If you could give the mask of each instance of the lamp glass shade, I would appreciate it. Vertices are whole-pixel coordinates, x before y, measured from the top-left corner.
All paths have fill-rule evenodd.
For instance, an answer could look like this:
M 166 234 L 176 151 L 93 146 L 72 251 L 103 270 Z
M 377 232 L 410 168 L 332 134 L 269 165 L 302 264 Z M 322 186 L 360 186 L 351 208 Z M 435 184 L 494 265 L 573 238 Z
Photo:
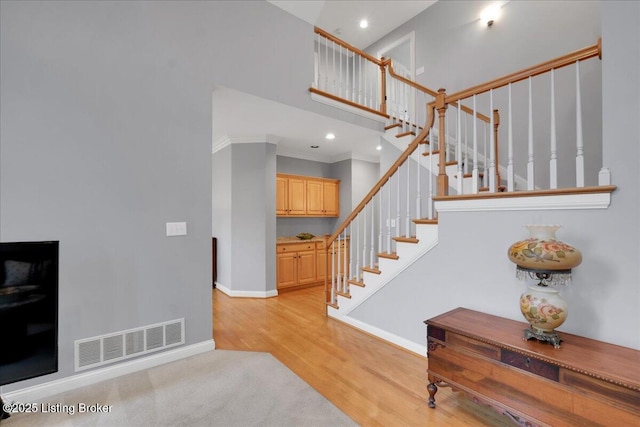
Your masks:
M 572 246 L 556 239 L 555 232 L 561 226 L 531 225 L 527 225 L 530 234 L 529 238 L 517 242 L 511 245 L 508 250 L 508 258 L 522 270 L 536 272 L 559 273 L 569 273 L 572 268 L 578 266 L 582 260 L 582 255 L 580 251 Z

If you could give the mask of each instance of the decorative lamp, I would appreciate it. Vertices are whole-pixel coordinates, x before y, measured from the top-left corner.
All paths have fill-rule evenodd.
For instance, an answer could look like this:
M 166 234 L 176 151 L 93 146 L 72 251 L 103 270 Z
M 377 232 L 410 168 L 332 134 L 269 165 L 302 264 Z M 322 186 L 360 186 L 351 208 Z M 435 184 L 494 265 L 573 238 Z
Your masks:
M 555 348 L 559 348 L 561 340 L 555 331 L 567 318 L 567 303 L 560 295 L 555 286 L 569 284 L 571 280 L 571 270 L 582 262 L 581 251 L 568 244 L 557 240 L 555 234 L 560 225 L 526 225 L 531 236 L 527 239 L 519 241 L 510 246 L 508 250 L 508 256 L 511 261 L 516 264 L 516 275 L 518 279 L 523 280 L 527 278 L 538 280 L 539 284 L 531 285 L 520 297 L 520 309 L 526 320 L 530 323 L 530 327 L 524 330 L 524 340 L 533 338 L 553 344 Z

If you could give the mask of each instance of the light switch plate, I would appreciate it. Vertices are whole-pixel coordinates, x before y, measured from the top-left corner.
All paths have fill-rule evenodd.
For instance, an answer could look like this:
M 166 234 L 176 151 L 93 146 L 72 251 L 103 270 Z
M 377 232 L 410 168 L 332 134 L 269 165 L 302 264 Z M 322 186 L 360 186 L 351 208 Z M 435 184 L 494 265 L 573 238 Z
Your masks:
M 173 236 L 186 235 L 187 233 L 187 226 L 186 222 L 167 222 L 166 225 L 166 235 L 169 236 Z

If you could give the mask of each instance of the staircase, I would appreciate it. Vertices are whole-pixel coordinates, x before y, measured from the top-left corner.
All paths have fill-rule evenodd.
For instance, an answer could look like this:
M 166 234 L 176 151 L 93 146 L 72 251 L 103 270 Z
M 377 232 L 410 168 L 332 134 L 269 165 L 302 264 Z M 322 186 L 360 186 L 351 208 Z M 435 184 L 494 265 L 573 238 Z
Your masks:
M 613 190 L 608 169 L 602 168 L 598 174 L 598 186 L 585 187 L 585 146 L 582 136 L 582 117 L 579 62 L 600 56 L 600 43 L 473 87 L 448 95 L 443 88 L 436 92 L 396 74 L 390 60 L 377 59 L 316 28 L 316 77 L 310 90 L 315 100 L 326 98 L 346 105 L 385 123 L 385 140 L 402 151 L 401 155 L 327 241 L 327 283 L 325 287 L 328 316 L 341 320 L 404 347 L 422 353 L 422 349 L 412 349 L 413 344 L 355 319 L 351 313 L 438 244 L 439 237 L 436 207 L 447 211 L 447 203 L 490 201 L 496 205 L 520 198 L 577 195 L 604 195 L 594 202 L 607 207 L 609 195 Z M 568 130 L 555 122 L 556 101 L 553 95 L 547 112 L 536 108 L 535 116 L 551 117 L 543 141 L 532 139 L 540 131 L 533 129 L 532 78 L 550 73 L 551 90 L 554 94 L 554 70 L 573 65 L 576 70 L 575 128 Z M 512 126 L 512 104 L 528 105 L 528 124 L 518 127 Z M 338 46 L 354 56 L 343 69 L 328 52 Z M 576 151 L 575 158 L 559 166 L 559 141 Z M 528 99 L 512 99 L 511 85 L 528 85 Z M 559 187 L 560 179 L 568 180 L 567 171 L 575 171 L 575 187 Z M 551 157 L 542 162 L 536 159 L 542 155 L 544 142 Z M 517 209 L 530 209 L 533 203 L 519 202 Z M 566 201 L 566 206 L 585 206 L 580 202 Z M 502 130 L 499 110 L 506 113 Z M 370 65 L 365 68 L 356 65 L 356 59 Z M 379 75 L 372 79 L 372 69 Z M 540 169 L 544 175 L 540 186 Z M 356 76 L 364 69 L 367 74 Z

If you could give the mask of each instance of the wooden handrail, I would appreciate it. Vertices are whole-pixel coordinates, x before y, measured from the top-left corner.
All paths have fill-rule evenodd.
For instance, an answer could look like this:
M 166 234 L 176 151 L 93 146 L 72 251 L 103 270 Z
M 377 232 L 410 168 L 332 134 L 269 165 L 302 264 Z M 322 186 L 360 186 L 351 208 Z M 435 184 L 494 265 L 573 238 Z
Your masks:
M 326 38 L 346 48 L 347 49 L 352 51 L 378 65 L 382 65 L 382 61 L 359 49 L 345 42 L 325 31 L 315 26 L 314 28 L 315 33 L 321 35 Z
M 333 100 L 350 106 L 356 108 L 360 109 L 369 113 L 378 115 L 388 119 L 390 116 L 386 114 L 379 111 L 359 104 L 337 96 L 327 92 L 311 87 L 310 86 L 309 92 L 317 94 Z
M 390 74 L 391 75 L 398 80 L 402 81 L 406 84 L 424 92 L 434 97 L 437 97 L 437 92 L 423 86 L 397 74 L 394 71 L 391 58 L 381 60 L 384 65 L 388 65 Z
M 515 83 L 547 72 L 553 69 L 558 69 L 573 64 L 577 61 L 585 60 L 597 56 L 601 59 L 601 40 L 599 39 L 597 43 L 562 56 L 521 70 L 491 81 L 448 95 L 445 101 L 448 105 L 456 101 L 467 98 L 475 94 L 482 93 L 505 86 L 511 83 Z
M 326 248 L 327 250 L 336 239 L 374 197 L 389 179 L 427 137 L 433 125 L 435 116 L 433 112 L 436 102 L 432 102 L 427 105 L 427 124 L 416 138 L 411 142 L 407 148 L 363 199 L 360 203 L 343 222 L 337 229 L 326 241 Z

